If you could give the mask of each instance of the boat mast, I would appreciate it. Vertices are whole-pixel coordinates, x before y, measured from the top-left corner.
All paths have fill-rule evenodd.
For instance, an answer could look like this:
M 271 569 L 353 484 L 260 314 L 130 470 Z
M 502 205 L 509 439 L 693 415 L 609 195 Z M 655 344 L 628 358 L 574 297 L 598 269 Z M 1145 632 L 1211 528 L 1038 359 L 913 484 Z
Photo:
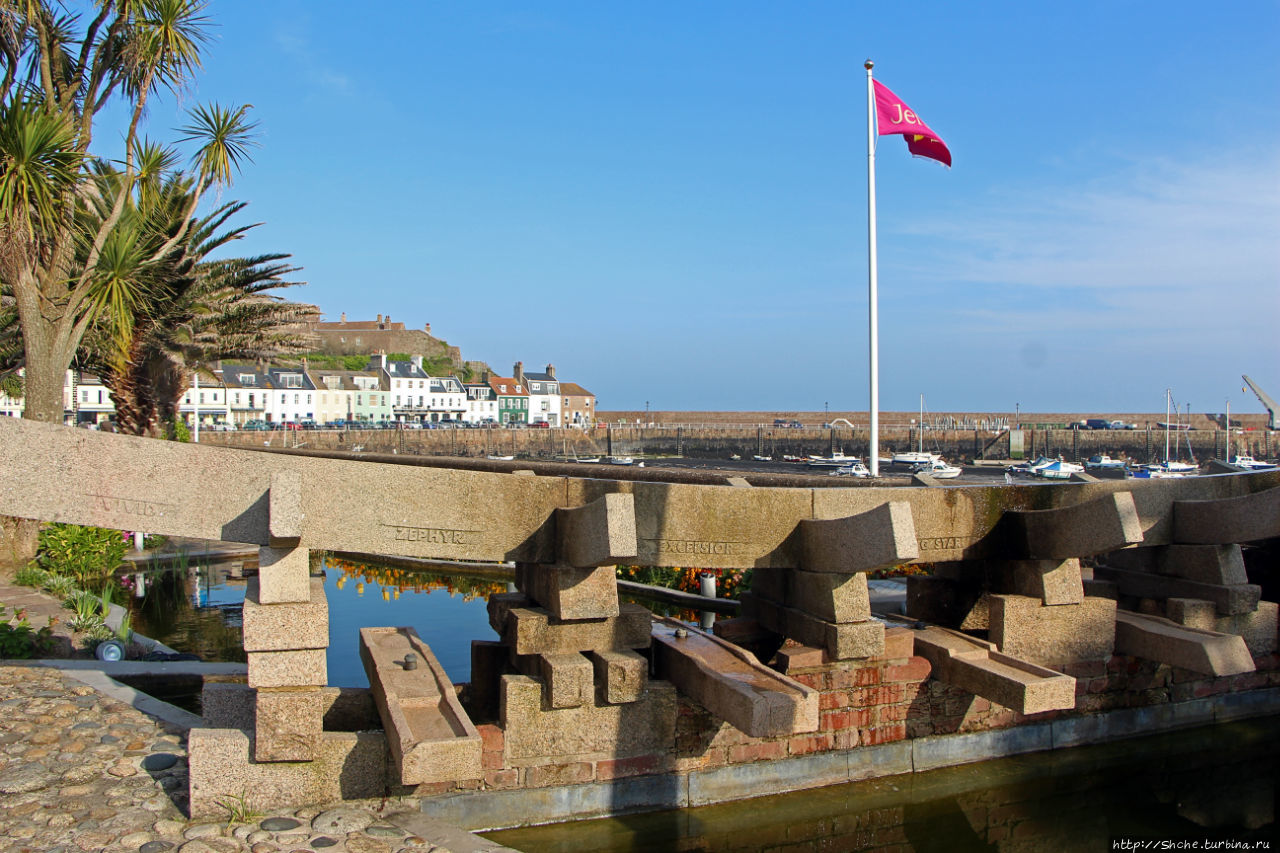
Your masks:
M 1165 442 L 1165 465 L 1168 466 L 1169 460 L 1169 435 L 1171 411 L 1171 389 L 1166 389 L 1166 403 Z

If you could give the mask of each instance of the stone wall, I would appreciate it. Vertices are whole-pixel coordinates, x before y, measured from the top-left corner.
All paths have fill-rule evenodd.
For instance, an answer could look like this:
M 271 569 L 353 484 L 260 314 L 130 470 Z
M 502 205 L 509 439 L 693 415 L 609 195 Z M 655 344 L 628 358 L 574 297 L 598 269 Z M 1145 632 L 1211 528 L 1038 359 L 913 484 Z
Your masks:
M 678 807 L 711 803 L 955 765 L 1008 755 L 1101 742 L 1280 710 L 1280 654 L 1259 656 L 1255 673 L 1217 678 L 1124 655 L 1063 665 L 1058 669 L 1076 678 L 1076 708 L 1026 715 L 936 679 L 926 658 L 912 655 L 910 630 L 895 627 L 887 630 L 884 654 L 870 659 L 791 667 L 776 659 L 792 678 L 820 692 L 821 721 L 817 732 L 777 737 L 750 737 L 681 695 L 676 702 L 673 740 L 660 748 L 623 756 L 550 754 L 513 761 L 500 723 L 478 724 L 484 743 L 484 779 L 415 787 L 413 794 L 431 798 L 423 809 L 479 829 L 518 825 L 528 820 L 515 804 L 538 804 L 541 820 L 569 819 L 620 810 L 608 798 L 592 807 L 592 792 L 626 781 L 635 807 Z
M 598 429 L 378 430 L 275 432 L 201 432 L 201 443 L 246 447 L 302 447 L 325 450 L 348 450 L 358 446 L 367 452 L 482 458 L 493 454 L 547 459 L 564 456 L 634 455 L 726 459 L 735 454 L 746 459 L 763 454 L 780 461 L 783 456 L 827 455 L 835 452 L 865 457 L 869 449 L 869 433 L 865 430 L 803 428 L 656 426 L 613 426 Z M 1024 455 L 1029 458 L 1043 454 L 1078 461 L 1100 453 L 1145 463 L 1164 458 L 1164 432 L 1159 430 L 1111 431 L 1026 429 L 1024 433 Z M 925 433 L 924 447 L 953 461 L 1010 459 L 1008 433 L 979 430 L 932 430 Z M 1198 461 L 1222 457 L 1226 436 L 1220 429 L 1185 432 L 1171 440 L 1172 457 L 1188 459 L 1188 439 Z M 1280 450 L 1280 439 L 1268 431 L 1232 436 L 1232 451 L 1269 459 Z M 920 439 L 911 428 L 882 428 L 880 438 L 881 456 L 917 447 Z

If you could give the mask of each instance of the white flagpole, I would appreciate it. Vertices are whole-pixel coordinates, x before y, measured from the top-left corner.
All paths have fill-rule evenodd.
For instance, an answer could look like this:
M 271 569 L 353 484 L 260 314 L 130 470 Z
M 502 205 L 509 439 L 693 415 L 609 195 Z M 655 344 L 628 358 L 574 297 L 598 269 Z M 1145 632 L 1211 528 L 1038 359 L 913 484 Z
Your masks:
M 875 96 L 872 76 L 873 62 L 869 58 L 865 63 L 867 83 L 868 179 L 868 244 L 869 276 L 869 322 L 870 422 L 870 433 L 869 468 L 871 476 L 877 477 L 879 460 L 878 425 L 879 420 L 878 399 L 878 332 L 877 277 L 876 201 L 875 184 L 875 153 L 876 131 Z

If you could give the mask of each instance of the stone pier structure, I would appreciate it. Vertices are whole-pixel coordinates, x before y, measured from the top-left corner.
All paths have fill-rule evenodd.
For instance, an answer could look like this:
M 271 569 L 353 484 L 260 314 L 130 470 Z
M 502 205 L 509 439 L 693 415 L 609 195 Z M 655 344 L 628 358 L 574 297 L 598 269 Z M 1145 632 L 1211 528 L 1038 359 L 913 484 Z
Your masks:
M 982 487 L 761 488 L 464 471 L 183 445 L 0 419 L 0 514 L 257 544 L 262 567 L 243 608 L 248 681 L 206 687 L 205 723 L 190 735 L 191 812 L 210 815 L 227 796 L 254 808 L 398 795 L 423 797 L 423 810 L 474 828 L 699 804 L 942 766 L 1280 710 L 1277 605 L 1262 594 L 1274 586 L 1275 539 L 1280 538 L 1280 472 L 1174 480 Z M 341 690 L 327 686 L 328 604 L 308 559 L 313 549 L 517 564 L 517 591 L 490 598 L 491 638 L 474 638 L 472 683 L 454 686 L 416 634 L 394 626 L 369 626 L 344 642 L 360 643 L 371 687 Z M 718 622 L 714 635 L 661 620 L 618 600 L 613 569 L 618 563 L 753 571 L 741 618 Z M 866 574 L 903 565 L 925 570 L 910 577 L 905 619 L 871 613 Z

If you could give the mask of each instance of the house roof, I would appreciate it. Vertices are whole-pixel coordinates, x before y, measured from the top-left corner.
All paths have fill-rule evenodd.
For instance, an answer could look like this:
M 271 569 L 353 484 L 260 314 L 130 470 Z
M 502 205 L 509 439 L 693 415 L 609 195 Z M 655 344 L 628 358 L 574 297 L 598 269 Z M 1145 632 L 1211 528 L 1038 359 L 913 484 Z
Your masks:
M 489 382 L 489 387 L 493 389 L 494 393 L 500 396 L 528 396 L 528 391 L 513 378 L 509 377 L 490 377 Z
M 555 377 L 548 373 L 543 372 L 541 373 L 525 372 L 524 375 L 526 381 L 534 380 L 552 382 L 559 382 Z
M 386 371 L 391 378 L 401 378 L 424 379 L 430 378 L 426 372 L 422 370 L 419 366 L 410 361 L 392 361 L 388 360 L 386 363 Z
M 462 385 L 455 377 L 431 377 L 429 383 L 430 390 L 440 393 L 460 393 L 464 390 Z
M 595 395 L 576 383 L 568 382 L 561 382 L 560 385 L 561 394 L 568 396 L 581 396 L 594 397 Z
M 223 384 L 230 388 L 242 388 L 265 389 L 270 387 L 268 374 L 258 371 L 253 365 L 224 365 L 221 371 Z M 240 376 L 251 376 L 252 380 L 248 382 L 242 382 Z
M 299 388 L 303 390 L 315 390 L 315 385 L 310 376 L 300 368 L 269 368 L 267 372 L 274 389 L 292 389 Z M 283 376 L 300 376 L 301 386 L 286 385 Z
M 385 378 L 381 376 L 380 371 L 325 369 L 320 370 L 311 369 L 309 373 L 315 386 L 319 390 L 342 390 L 351 391 L 374 390 L 387 390 Z M 366 389 L 359 386 L 354 381 L 356 377 L 365 377 L 374 379 L 378 384 L 376 389 Z M 339 387 L 335 389 L 330 388 L 324 381 L 326 377 L 337 377 L 340 381 Z

